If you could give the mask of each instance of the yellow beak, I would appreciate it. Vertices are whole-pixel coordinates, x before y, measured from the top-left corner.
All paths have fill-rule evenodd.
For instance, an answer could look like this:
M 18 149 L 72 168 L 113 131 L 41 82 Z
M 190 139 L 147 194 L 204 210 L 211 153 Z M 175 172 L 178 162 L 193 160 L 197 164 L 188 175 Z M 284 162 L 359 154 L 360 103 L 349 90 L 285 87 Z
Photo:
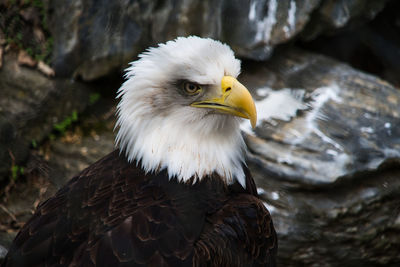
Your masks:
M 235 78 L 231 76 L 224 76 L 221 81 L 221 86 L 220 91 L 215 93 L 217 95 L 212 95 L 209 99 L 192 103 L 191 106 L 195 107 L 206 108 L 211 108 L 216 110 L 222 113 L 229 114 L 249 119 L 253 128 L 255 128 L 257 119 L 257 114 L 255 105 L 252 97 L 248 90 L 239 82 Z

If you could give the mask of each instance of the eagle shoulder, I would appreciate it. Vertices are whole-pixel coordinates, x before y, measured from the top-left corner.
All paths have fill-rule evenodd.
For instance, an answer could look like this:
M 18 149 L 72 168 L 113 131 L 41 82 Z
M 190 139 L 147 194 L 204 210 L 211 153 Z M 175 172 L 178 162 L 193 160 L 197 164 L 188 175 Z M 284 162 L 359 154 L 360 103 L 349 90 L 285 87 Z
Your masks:
M 194 266 L 276 266 L 275 259 L 277 251 L 277 238 L 270 214 L 261 201 L 255 196 L 248 194 L 238 194 L 233 197 L 218 211 L 207 218 L 204 228 L 195 246 Z

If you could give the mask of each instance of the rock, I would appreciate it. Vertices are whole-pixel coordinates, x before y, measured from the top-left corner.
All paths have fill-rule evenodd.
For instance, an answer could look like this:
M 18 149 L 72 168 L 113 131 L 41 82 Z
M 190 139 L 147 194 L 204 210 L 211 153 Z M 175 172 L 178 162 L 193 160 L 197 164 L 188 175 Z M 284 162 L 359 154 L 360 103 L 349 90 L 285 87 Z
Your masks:
M 6 255 L 8 250 L 4 247 L 1 245 L 0 246 L 0 260 L 5 258 Z
M 94 135 L 83 136 L 81 141 L 77 142 L 66 142 L 62 140 L 57 140 L 51 144 L 49 167 L 50 167 L 49 178 L 51 184 L 58 188 L 62 187 L 67 181 L 88 166 L 114 150 L 115 149 L 114 142 L 114 135 L 111 129 L 110 131 L 97 133 Z
M 36 1 L 14 0 L 12 1 L 0 1 L 0 45 L 4 45 L 6 48 L 6 52 L 8 49 L 15 50 L 25 50 L 33 59 L 29 59 L 27 55 L 22 55 L 22 62 L 31 66 L 36 65 L 36 61 L 40 60 L 49 61 L 52 48 L 52 39 L 47 28 L 48 24 L 48 15 L 46 11 L 45 6 L 48 1 Z
M 306 53 L 300 50 L 291 50 L 280 56 L 273 57 L 268 63 L 257 66 L 258 70 L 248 77 L 243 77 L 245 82 L 249 80 L 250 87 L 257 88 L 254 93 L 258 99 L 256 103 L 258 110 L 262 111 L 259 116 L 257 129 L 247 137 L 249 147 L 255 155 L 259 156 L 266 168 L 294 185 L 301 184 L 301 186 L 324 185 L 333 184 L 351 177 L 354 173 L 376 169 L 387 160 L 400 159 L 400 128 L 395 126 L 400 124 L 400 92 L 388 83 L 375 77 L 356 70 L 348 66 L 322 56 Z M 258 79 L 256 85 L 250 86 L 253 79 Z M 269 103 L 270 98 L 274 106 Z M 270 114 L 271 108 L 274 114 Z
M 181 36 L 196 35 L 218 39 L 229 44 L 241 58 L 263 60 L 269 58 L 275 46 L 285 43 L 294 38 L 301 32 L 303 40 L 310 40 L 328 31 L 332 32 L 351 23 L 363 23 L 374 18 L 382 9 L 388 1 L 378 1 L 356 0 L 352 1 L 316 0 L 305 1 L 287 0 L 253 0 L 249 1 L 227 0 L 212 1 L 182 0 L 174 0 L 163 2 L 157 2 L 145 0 L 133 2 L 125 1 L 64 1 L 49 2 L 50 16 L 52 22 L 50 26 L 54 41 L 53 61 L 55 70 L 58 75 L 79 77 L 85 80 L 93 80 L 119 69 L 150 45 L 155 45 Z
M 320 0 L 305 1 L 285 0 L 281 1 L 271 0 L 233 1 L 222 0 L 218 1 L 190 1 L 176 0 L 164 2 L 144 1 L 131 2 L 115 1 L 75 1 L 60 1 L 50 3 L 51 16 L 52 20 L 51 31 L 54 38 L 54 55 L 53 59 L 55 71 L 59 75 L 68 76 L 72 74 L 85 80 L 93 80 L 124 66 L 146 47 L 173 39 L 178 36 L 197 35 L 219 39 L 231 45 L 240 57 L 256 59 L 265 59 L 269 57 L 274 46 L 288 41 L 301 31 L 309 20 L 310 13 L 318 6 Z
M 400 246 L 398 221 L 400 202 L 400 128 L 395 125 L 400 125 L 400 91 L 381 79 L 356 70 L 346 65 L 326 57 L 298 50 L 288 50 L 274 56 L 266 63 L 252 63 L 246 67 L 241 80 L 248 88 L 252 88 L 260 118 L 254 132 L 244 126 L 246 142 L 250 150 L 249 164 L 265 204 L 272 214 L 279 238 L 279 263 L 283 266 L 396 266 L 400 261 L 398 250 Z
M 279 44 L 287 42 L 303 30 L 309 19 L 311 13 L 319 4 L 320 0 L 304 1 L 286 0 L 282 1 L 272 0 L 265 1 L 253 0 L 249 2 L 239 1 L 225 1 L 221 11 L 222 17 L 221 23 L 222 33 L 213 37 L 228 43 L 240 57 L 258 60 L 265 60 L 271 55 L 274 47 Z
M 0 70 L 3 64 L 3 56 L 4 50 L 2 46 L 1 45 L 0 43 Z
M 39 61 L 37 66 L 39 71 L 40 71 L 44 74 L 49 77 L 51 77 L 55 76 L 55 73 L 53 69 L 42 61 Z
M 85 168 L 110 152 L 114 150 L 114 139 L 113 128 L 115 124 L 115 107 L 107 101 L 102 103 L 100 99 L 99 103 L 92 105 L 89 114 L 83 113 L 79 126 L 74 129 L 70 130 L 53 140 L 49 140 L 44 145 L 30 153 L 28 161 L 26 164 L 25 181 L 17 180 L 11 190 L 5 195 L 7 196 L 2 195 L 0 206 L 0 264 L 19 229 L 32 215 L 38 204 L 51 196 L 70 179 Z M 88 132 L 84 136 L 83 132 Z
M 373 19 L 385 6 L 388 0 L 374 0 L 370 1 L 360 0 L 326 0 L 321 2 L 321 6 L 316 11 L 313 15 L 312 18 L 302 34 L 302 39 L 309 40 L 316 38 L 319 34 L 332 34 L 338 30 L 349 24 L 357 25 L 362 24 Z
M 387 3 L 382 11 L 370 22 L 363 24 L 359 23 L 355 24 L 350 22 L 345 26 L 339 29 L 326 32 L 311 41 L 305 41 L 300 39 L 297 43 L 303 47 L 314 52 L 326 55 L 347 63 L 356 68 L 376 75 L 393 84 L 398 87 L 400 84 L 400 78 L 398 74 L 400 70 L 400 33 L 399 13 L 396 11 L 400 9 L 400 1 L 392 0 Z M 380 1 L 375 4 L 383 5 L 384 1 Z M 301 33 L 306 36 L 307 28 Z M 373 13 L 375 15 L 376 9 Z M 309 25 L 316 25 L 311 23 Z
M 27 159 L 29 149 L 32 143 L 40 143 L 43 139 L 47 138 L 54 129 L 54 125 L 61 122 L 72 114 L 81 112 L 89 103 L 90 90 L 83 84 L 66 79 L 50 79 L 46 77 L 38 71 L 25 67 L 19 65 L 15 55 L 6 53 L 3 66 L 0 70 L 0 159 L 0 181 L 6 178 L 6 174 L 11 170 L 11 165 L 15 166 L 20 164 Z
M 24 50 L 20 50 L 18 54 L 18 58 L 17 59 L 19 64 L 31 67 L 35 67 L 37 64 L 37 62 Z

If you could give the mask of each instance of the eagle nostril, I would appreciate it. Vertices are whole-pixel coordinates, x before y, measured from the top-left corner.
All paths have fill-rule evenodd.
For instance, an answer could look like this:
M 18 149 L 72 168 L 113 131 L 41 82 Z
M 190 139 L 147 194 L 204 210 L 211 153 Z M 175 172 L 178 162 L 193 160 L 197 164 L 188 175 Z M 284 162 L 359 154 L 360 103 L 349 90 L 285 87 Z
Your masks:
M 231 90 L 231 87 L 229 87 L 225 89 L 225 92 L 227 92 Z

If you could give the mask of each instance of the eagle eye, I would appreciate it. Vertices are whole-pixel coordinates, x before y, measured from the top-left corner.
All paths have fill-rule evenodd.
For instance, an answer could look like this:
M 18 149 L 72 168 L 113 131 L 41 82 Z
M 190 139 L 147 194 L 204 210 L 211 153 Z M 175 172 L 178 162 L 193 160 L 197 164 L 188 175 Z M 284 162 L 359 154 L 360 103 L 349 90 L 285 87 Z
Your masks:
M 199 93 L 201 90 L 201 86 L 198 85 L 190 82 L 184 82 L 183 84 L 183 88 L 185 92 L 186 93 L 190 95 L 193 95 Z

